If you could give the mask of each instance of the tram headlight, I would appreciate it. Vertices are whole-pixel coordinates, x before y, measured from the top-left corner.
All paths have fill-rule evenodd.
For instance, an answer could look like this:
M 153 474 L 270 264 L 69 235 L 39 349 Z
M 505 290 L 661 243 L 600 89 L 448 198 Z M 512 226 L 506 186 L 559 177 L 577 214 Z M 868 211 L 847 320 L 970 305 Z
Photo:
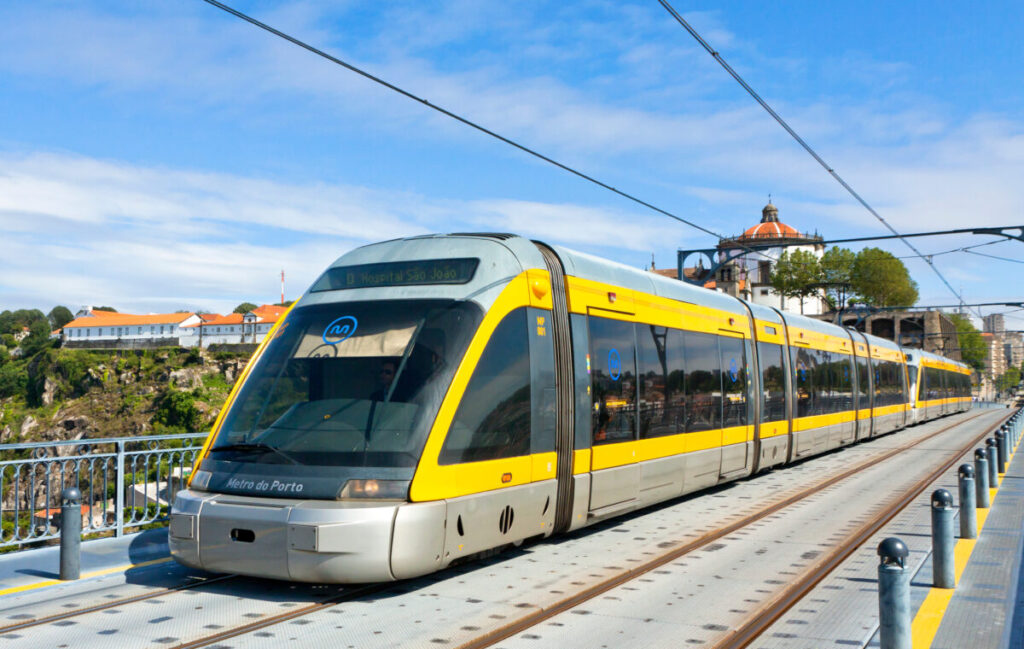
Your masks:
M 362 498 L 385 499 L 398 499 L 403 500 L 407 497 L 410 481 L 406 480 L 351 479 L 346 482 L 339 495 L 339 499 L 358 499 Z

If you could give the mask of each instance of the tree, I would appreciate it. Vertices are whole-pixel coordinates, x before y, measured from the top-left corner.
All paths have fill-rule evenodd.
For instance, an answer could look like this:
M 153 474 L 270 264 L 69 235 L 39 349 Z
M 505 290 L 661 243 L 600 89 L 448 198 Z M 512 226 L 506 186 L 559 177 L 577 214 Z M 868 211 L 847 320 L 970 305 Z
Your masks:
M 15 311 L 3 311 L 0 315 L 0 334 L 16 334 L 21 332 L 23 327 L 31 327 L 35 322 L 46 321 L 46 317 L 39 309 L 20 309 Z
M 860 301 L 869 306 L 888 306 L 913 305 L 918 299 L 918 286 L 911 278 L 903 262 L 887 251 L 876 248 L 865 248 L 857 253 L 852 269 L 851 284 Z
M 117 313 L 117 311 L 115 308 L 108 306 L 101 306 L 97 307 L 94 307 L 93 310 L 105 311 Z
M 49 322 L 45 318 L 42 320 L 38 320 L 32 323 L 29 335 L 21 341 L 20 345 L 24 357 L 27 358 L 33 356 L 43 349 L 52 348 L 54 345 L 50 338 Z
M 986 365 L 987 351 L 987 346 L 983 338 L 967 316 L 951 312 L 948 316 L 955 326 L 957 333 L 957 339 L 962 361 L 976 370 L 984 370 Z
M 258 307 L 257 305 L 249 302 L 244 302 L 235 307 L 232 313 L 240 314 L 244 314 L 249 312 Z
M 834 309 L 844 307 L 847 299 L 852 293 L 852 278 L 856 255 L 850 249 L 834 247 L 825 252 L 819 263 L 821 275 L 821 282 L 826 294 L 826 298 Z
M 821 281 L 821 270 L 818 260 L 813 253 L 798 249 L 791 253 L 787 251 L 783 253 L 772 271 L 770 282 L 775 291 L 785 297 L 800 298 L 801 313 L 803 313 L 803 302 L 805 298 L 818 292 Z
M 51 328 L 55 330 L 63 327 L 74 319 L 72 312 L 67 307 L 58 305 L 51 310 L 47 317 L 50 323 Z
M 1015 367 L 1009 367 L 996 381 L 996 389 L 1000 392 L 1005 392 L 1017 388 L 1021 380 L 1021 371 Z

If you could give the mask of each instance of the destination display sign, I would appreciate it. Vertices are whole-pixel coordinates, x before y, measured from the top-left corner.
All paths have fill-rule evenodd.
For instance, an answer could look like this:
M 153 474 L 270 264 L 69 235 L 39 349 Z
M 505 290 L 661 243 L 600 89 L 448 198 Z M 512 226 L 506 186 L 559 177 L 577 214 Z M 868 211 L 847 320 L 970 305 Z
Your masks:
M 480 259 L 472 258 L 453 258 L 449 259 L 417 260 L 368 264 L 330 268 L 312 286 L 312 292 L 348 289 L 420 285 L 464 284 L 472 280 Z

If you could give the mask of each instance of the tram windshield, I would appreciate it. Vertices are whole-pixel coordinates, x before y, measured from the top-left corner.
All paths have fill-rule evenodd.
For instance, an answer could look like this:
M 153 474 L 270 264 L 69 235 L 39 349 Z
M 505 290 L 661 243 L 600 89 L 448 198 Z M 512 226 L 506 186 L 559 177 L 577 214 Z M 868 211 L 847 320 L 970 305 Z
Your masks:
M 278 464 L 378 467 L 415 467 L 430 427 L 463 354 L 482 317 L 481 309 L 472 303 L 447 300 L 404 300 L 400 301 L 344 302 L 296 308 L 279 328 L 231 406 L 208 456 L 215 460 Z

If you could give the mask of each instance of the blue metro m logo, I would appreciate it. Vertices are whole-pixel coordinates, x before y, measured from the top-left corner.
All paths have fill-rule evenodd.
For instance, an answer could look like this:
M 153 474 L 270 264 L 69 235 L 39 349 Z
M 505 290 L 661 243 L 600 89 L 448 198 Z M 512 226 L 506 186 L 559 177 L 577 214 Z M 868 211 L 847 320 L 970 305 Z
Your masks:
M 349 316 L 344 316 L 336 319 L 327 325 L 323 333 L 322 337 L 325 343 L 331 345 L 335 345 L 352 336 L 357 329 L 358 323 L 355 317 Z

